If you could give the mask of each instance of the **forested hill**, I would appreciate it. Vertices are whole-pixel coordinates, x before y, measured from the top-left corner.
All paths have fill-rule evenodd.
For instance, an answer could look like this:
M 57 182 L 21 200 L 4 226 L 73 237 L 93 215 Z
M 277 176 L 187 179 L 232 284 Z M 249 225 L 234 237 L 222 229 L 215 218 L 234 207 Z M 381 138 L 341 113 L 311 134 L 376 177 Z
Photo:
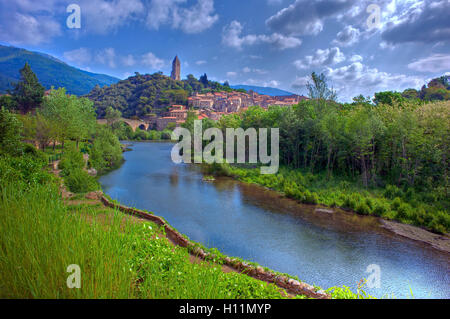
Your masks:
M 18 82 L 20 76 L 19 71 L 27 61 L 31 68 L 38 78 L 40 82 L 46 89 L 50 89 L 53 85 L 56 88 L 65 87 L 68 93 L 78 95 L 83 95 L 88 93 L 97 85 L 103 86 L 110 85 L 119 81 L 119 79 L 106 75 L 92 73 L 75 68 L 49 55 L 41 53 L 28 51 L 24 49 L 0 45 L 0 94 L 5 93 L 8 89 L 12 89 L 11 84 Z
M 223 85 L 217 82 L 208 81 L 206 74 L 197 79 L 192 75 L 188 75 L 187 79 L 180 81 L 176 81 L 165 75 L 160 73 L 142 75 L 138 73 L 134 76 L 107 87 L 97 86 L 86 96 L 93 101 L 99 117 L 103 117 L 106 109 L 110 106 L 121 111 L 123 116 L 127 118 L 138 117 L 142 117 L 152 113 L 159 113 L 165 110 L 167 106 L 175 104 L 187 105 L 187 99 L 193 92 L 197 92 L 201 93 L 219 91 L 234 91 L 227 84 Z
M 253 86 L 247 85 L 231 85 L 232 88 L 237 89 L 243 89 L 249 91 L 251 90 L 262 95 L 277 96 L 287 96 L 294 95 L 294 93 L 279 89 L 270 87 Z

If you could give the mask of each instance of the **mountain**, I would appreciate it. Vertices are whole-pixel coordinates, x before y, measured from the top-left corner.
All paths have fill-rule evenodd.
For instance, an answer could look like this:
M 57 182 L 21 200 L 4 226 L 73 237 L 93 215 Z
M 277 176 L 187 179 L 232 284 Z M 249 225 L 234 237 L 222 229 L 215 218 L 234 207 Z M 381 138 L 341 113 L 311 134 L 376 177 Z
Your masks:
M 50 89 L 53 85 L 56 88 L 65 87 L 70 94 L 81 95 L 88 94 L 96 85 L 103 86 L 117 83 L 119 79 L 106 75 L 87 72 L 68 65 L 54 57 L 43 53 L 33 52 L 18 48 L 0 45 L 0 94 L 5 93 L 7 90 L 12 88 L 11 83 L 17 82 L 20 77 L 19 71 L 27 62 L 42 84 L 46 89 Z
M 247 85 L 232 85 L 231 88 L 236 89 L 243 89 L 247 91 L 251 90 L 255 92 L 263 95 L 276 96 L 287 96 L 294 95 L 294 93 L 274 88 L 268 87 L 251 86 Z

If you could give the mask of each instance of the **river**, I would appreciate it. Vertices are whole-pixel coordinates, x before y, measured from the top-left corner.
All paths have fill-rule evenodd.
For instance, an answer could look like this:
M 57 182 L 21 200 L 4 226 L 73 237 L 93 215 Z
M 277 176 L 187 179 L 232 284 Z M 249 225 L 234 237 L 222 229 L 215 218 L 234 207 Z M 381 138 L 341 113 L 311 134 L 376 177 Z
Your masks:
M 326 288 L 345 285 L 355 291 L 359 281 L 371 275 L 366 270 L 369 265 L 378 265 L 380 269 L 380 288 L 365 289 L 369 294 L 379 297 L 411 298 L 411 290 L 415 298 L 450 298 L 450 255 L 419 242 L 400 237 L 381 227 L 376 218 L 341 212 L 334 214 L 315 212 L 312 206 L 298 204 L 281 196 L 277 193 L 258 186 L 245 184 L 228 178 L 222 178 L 212 182 L 204 182 L 199 167 L 192 165 L 176 165 L 171 161 L 170 154 L 173 143 L 133 143 L 132 150 L 124 155 L 126 161 L 122 167 L 99 179 L 105 193 L 125 205 L 147 210 L 165 218 L 170 224 L 193 240 L 206 246 L 218 248 L 222 253 L 256 262 L 277 271 L 298 276 L 302 281 Z

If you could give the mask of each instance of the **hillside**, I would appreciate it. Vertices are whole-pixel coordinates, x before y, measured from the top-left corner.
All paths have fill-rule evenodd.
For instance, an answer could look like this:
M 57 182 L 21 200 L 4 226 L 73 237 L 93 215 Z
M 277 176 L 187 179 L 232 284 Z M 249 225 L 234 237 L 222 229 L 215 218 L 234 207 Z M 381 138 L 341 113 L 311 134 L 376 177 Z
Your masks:
M 46 89 L 50 89 L 53 85 L 55 88 L 66 87 L 69 94 L 83 95 L 88 93 L 97 85 L 101 86 L 110 85 L 119 81 L 119 79 L 105 75 L 92 73 L 75 68 L 49 55 L 41 53 L 33 52 L 18 48 L 5 46 L 0 45 L 0 94 L 4 93 L 11 88 L 11 83 L 16 83 L 19 79 L 19 70 L 28 62 L 32 69 L 36 74 L 39 80 Z
M 110 106 L 121 111 L 123 116 L 127 118 L 138 117 L 142 117 L 151 114 L 158 114 L 165 111 L 167 106 L 175 104 L 187 105 L 187 98 L 194 92 L 204 93 L 218 91 L 234 91 L 230 87 L 222 85 L 220 83 L 208 80 L 206 75 L 202 76 L 199 81 L 192 75 L 188 75 L 187 79 L 181 81 L 177 81 L 160 73 L 142 75 L 136 72 L 136 75 L 107 87 L 97 86 L 86 96 L 93 101 L 99 117 L 103 117 L 105 113 L 106 108 Z
M 287 96 L 294 95 L 294 93 L 279 89 L 270 87 L 251 86 L 247 85 L 231 85 L 230 87 L 234 89 L 243 89 L 247 91 L 251 90 L 255 92 L 263 95 L 276 96 Z

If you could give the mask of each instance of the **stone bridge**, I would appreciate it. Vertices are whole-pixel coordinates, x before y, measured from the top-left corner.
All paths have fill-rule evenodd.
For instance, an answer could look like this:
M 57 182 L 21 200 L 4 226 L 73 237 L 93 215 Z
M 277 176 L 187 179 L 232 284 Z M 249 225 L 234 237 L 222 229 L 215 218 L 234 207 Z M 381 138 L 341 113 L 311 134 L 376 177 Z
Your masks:
M 134 132 L 139 128 L 142 130 L 148 131 L 149 128 L 151 124 L 148 122 L 141 120 L 136 120 L 121 118 L 121 119 L 117 121 L 122 122 L 123 122 L 130 126 Z M 101 119 L 97 120 L 97 122 L 98 124 L 105 125 L 107 124 L 107 120 L 105 119 Z

